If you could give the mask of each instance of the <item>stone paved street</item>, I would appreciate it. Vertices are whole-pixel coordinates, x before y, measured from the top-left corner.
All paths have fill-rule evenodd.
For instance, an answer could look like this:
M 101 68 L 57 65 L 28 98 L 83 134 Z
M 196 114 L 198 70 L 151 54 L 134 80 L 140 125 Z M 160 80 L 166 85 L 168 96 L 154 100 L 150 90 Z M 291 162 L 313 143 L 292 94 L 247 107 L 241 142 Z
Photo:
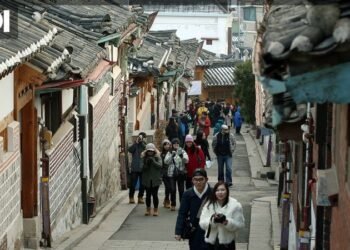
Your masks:
M 128 204 L 127 196 L 120 205 L 116 206 L 100 227 L 91 234 L 77 246 L 73 249 L 79 250 L 86 249 L 99 249 L 103 250 L 122 249 L 188 249 L 188 244 L 186 241 L 178 242 L 174 240 L 174 229 L 177 213 L 161 207 L 164 195 L 164 188 L 162 185 L 159 192 L 160 202 L 160 216 L 156 217 L 152 216 L 144 217 L 145 205 L 138 205 Z M 246 227 L 238 233 L 237 244 L 237 249 L 242 250 L 248 249 L 249 238 L 251 230 L 250 226 L 251 222 L 252 202 L 254 199 L 266 196 L 272 196 L 276 194 L 276 187 L 270 185 L 265 181 L 258 182 L 258 186 L 254 185 L 254 181 L 251 177 L 251 173 L 246 145 L 244 138 L 247 134 L 236 136 L 237 142 L 237 146 L 234 154 L 233 167 L 233 179 L 234 185 L 230 189 L 231 195 L 239 200 L 243 206 L 246 223 Z M 217 180 L 217 165 L 215 156 L 211 150 L 212 159 L 214 158 L 213 165 L 208 171 L 210 185 L 214 185 Z M 258 250 L 273 249 L 260 247 L 254 248 Z M 264 222 L 266 218 L 259 219 Z M 211 145 L 211 137 L 209 142 Z M 267 215 L 262 214 L 263 217 Z

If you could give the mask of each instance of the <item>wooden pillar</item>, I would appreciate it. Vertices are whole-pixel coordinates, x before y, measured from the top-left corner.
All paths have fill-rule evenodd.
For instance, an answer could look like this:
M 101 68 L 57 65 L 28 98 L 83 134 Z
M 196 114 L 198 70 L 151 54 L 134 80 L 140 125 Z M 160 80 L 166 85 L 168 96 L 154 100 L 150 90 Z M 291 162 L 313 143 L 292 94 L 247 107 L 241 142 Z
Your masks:
M 22 192 L 21 197 L 22 201 L 23 217 L 26 218 L 31 218 L 37 216 L 38 212 L 37 189 L 38 184 L 37 179 L 37 158 L 36 154 L 37 144 L 36 138 L 37 138 L 36 114 L 34 106 L 34 102 L 33 99 L 27 103 L 20 112 L 21 116 L 21 143 L 22 165 Z

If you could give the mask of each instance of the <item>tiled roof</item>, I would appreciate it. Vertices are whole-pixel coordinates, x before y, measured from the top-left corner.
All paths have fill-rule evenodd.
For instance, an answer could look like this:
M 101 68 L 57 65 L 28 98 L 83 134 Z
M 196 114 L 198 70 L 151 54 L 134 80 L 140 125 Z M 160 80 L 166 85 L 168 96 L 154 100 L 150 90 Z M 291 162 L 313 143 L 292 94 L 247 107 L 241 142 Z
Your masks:
M 209 61 L 215 58 L 216 58 L 216 57 L 215 53 L 208 51 L 204 49 L 202 49 L 200 53 L 198 59 L 197 57 L 196 65 L 200 66 L 204 66 L 209 64 Z
M 212 61 L 209 67 L 205 69 L 204 80 L 203 82 L 205 87 L 216 87 L 229 86 L 233 86 L 235 85 L 234 78 L 234 66 L 235 62 L 231 61 Z
M 36 22 L 31 19 L 26 17 L 19 13 L 17 18 L 18 32 L 18 38 L 0 39 L 0 75 L 2 76 L 12 70 L 17 65 L 27 61 L 41 63 L 41 58 L 46 58 L 45 63 L 43 63 L 39 66 L 46 68 L 44 69 L 59 67 L 69 56 L 69 52 L 66 48 L 48 47 L 50 45 L 57 35 L 58 30 L 56 28 L 44 21 Z M 0 6 L 0 9 L 5 7 Z
M 195 0 L 197 1 L 189 0 L 178 0 L 170 2 L 164 5 L 164 1 L 156 1 L 152 0 L 143 5 L 146 11 L 174 12 L 205 13 L 227 13 L 227 6 L 212 0 Z
M 71 62 L 63 63 L 61 68 L 57 61 L 49 57 L 57 54 L 51 49 L 46 49 L 42 54 L 35 57 L 31 62 L 32 64 L 48 74 L 51 79 L 59 79 L 72 74 L 80 75 L 84 79 L 88 74 L 98 63 L 101 59 L 106 57 L 106 53 L 105 49 L 99 46 L 96 41 L 105 36 L 112 33 L 123 33 L 132 22 L 136 22 L 136 14 L 131 12 L 127 9 L 121 7 L 114 4 L 110 4 L 102 0 L 100 5 L 51 5 L 36 1 L 9 0 L 2 0 L 1 4 L 13 9 L 16 8 L 19 12 L 28 18 L 44 19 L 57 28 L 58 34 L 52 43 L 51 47 L 61 52 L 72 51 Z
M 350 39 L 350 5 L 348 1 L 342 0 L 327 0 L 327 4 L 307 4 L 302 0 L 277 0 L 270 6 L 259 31 L 260 35 L 260 41 L 258 38 L 258 46 L 261 47 L 261 51 L 255 61 L 258 73 L 262 75 L 267 74 L 276 79 L 282 79 L 287 72 L 284 62 L 301 60 L 298 64 L 302 67 L 292 74 L 298 74 L 312 70 L 316 67 L 308 60 L 302 60 L 301 56 L 311 58 L 317 63 L 324 61 L 316 58 L 321 58 L 326 55 L 340 53 L 339 58 L 336 63 L 348 61 L 348 57 L 342 57 L 340 51 L 344 50 L 344 46 L 348 46 Z M 329 64 L 323 66 L 328 68 Z M 332 5 L 327 5 L 330 3 L 335 3 Z
M 185 67 L 185 77 L 191 77 L 193 73 L 197 56 L 197 54 L 201 48 L 201 44 L 196 39 L 192 39 L 180 41 L 180 40 L 176 35 L 176 30 L 167 30 L 165 31 L 153 31 L 144 36 L 143 43 L 140 49 L 137 51 L 136 58 L 130 58 L 133 65 L 128 66 L 133 68 L 131 69 L 133 72 L 146 70 L 147 67 L 144 67 L 143 64 L 147 61 L 152 60 L 155 67 L 161 66 L 160 63 L 167 63 L 168 70 L 172 70 L 179 67 L 179 66 L 183 67 L 183 63 L 186 63 Z M 135 60 L 135 59 L 139 59 L 139 66 Z M 166 56 L 167 62 L 165 59 Z

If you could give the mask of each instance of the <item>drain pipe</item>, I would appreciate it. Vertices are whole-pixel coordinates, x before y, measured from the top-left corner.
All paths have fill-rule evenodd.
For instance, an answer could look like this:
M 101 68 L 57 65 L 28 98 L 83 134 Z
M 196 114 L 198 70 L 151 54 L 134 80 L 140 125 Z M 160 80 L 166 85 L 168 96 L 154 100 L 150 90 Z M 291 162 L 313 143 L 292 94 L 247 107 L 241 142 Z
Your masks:
M 84 224 L 88 224 L 89 220 L 88 205 L 88 182 L 89 170 L 88 163 L 89 165 L 88 152 L 89 148 L 88 147 L 88 128 L 87 124 L 88 118 L 88 87 L 83 85 L 79 87 L 80 96 L 79 103 L 79 137 L 81 149 L 81 169 L 80 173 L 81 181 L 82 205 L 82 220 Z
M 303 225 L 299 231 L 299 239 L 300 243 L 299 246 L 299 250 L 308 250 L 310 247 L 310 239 L 311 235 L 310 233 L 311 203 L 311 199 L 312 185 L 316 182 L 312 177 L 311 171 L 314 166 L 312 158 L 312 149 L 313 125 L 311 113 L 311 104 L 307 102 L 307 113 L 306 124 L 302 125 L 303 135 L 303 141 L 306 145 L 305 159 L 304 168 L 305 166 L 304 193 L 304 198 L 302 206 L 302 211 Z

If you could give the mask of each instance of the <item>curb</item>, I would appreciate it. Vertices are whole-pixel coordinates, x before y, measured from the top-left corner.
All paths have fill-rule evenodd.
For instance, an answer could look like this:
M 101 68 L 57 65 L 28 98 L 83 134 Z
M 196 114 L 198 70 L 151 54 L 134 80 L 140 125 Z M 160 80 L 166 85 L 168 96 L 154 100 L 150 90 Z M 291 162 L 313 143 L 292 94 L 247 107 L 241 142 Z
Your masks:
M 249 132 L 250 135 L 256 146 L 258 150 L 259 155 L 261 159 L 263 165 L 263 167 L 266 162 L 268 160 L 266 159 L 266 155 L 263 151 L 260 144 L 256 138 L 256 137 L 252 132 L 257 130 L 250 129 Z
M 82 224 L 67 233 L 61 237 L 61 241 L 60 241 L 52 247 L 52 249 L 63 250 L 67 250 L 72 249 L 80 243 L 84 239 L 99 227 L 102 221 L 104 221 L 108 215 L 112 212 L 112 210 L 124 200 L 128 195 L 128 190 L 123 190 L 119 192 L 109 200 L 106 203 L 96 214 L 96 217 L 93 218 L 90 223 L 86 225 Z
M 259 249 L 263 250 L 272 249 L 280 249 L 280 237 L 281 229 L 278 211 L 277 202 L 277 196 L 271 196 L 267 197 L 258 198 L 253 200 L 252 208 L 252 217 L 250 227 L 251 229 L 249 237 L 249 249 Z M 254 243 L 256 241 L 259 247 L 255 246 Z M 264 214 L 260 213 L 265 210 Z M 266 220 L 267 216 L 270 220 Z M 256 213 L 253 214 L 256 210 Z

